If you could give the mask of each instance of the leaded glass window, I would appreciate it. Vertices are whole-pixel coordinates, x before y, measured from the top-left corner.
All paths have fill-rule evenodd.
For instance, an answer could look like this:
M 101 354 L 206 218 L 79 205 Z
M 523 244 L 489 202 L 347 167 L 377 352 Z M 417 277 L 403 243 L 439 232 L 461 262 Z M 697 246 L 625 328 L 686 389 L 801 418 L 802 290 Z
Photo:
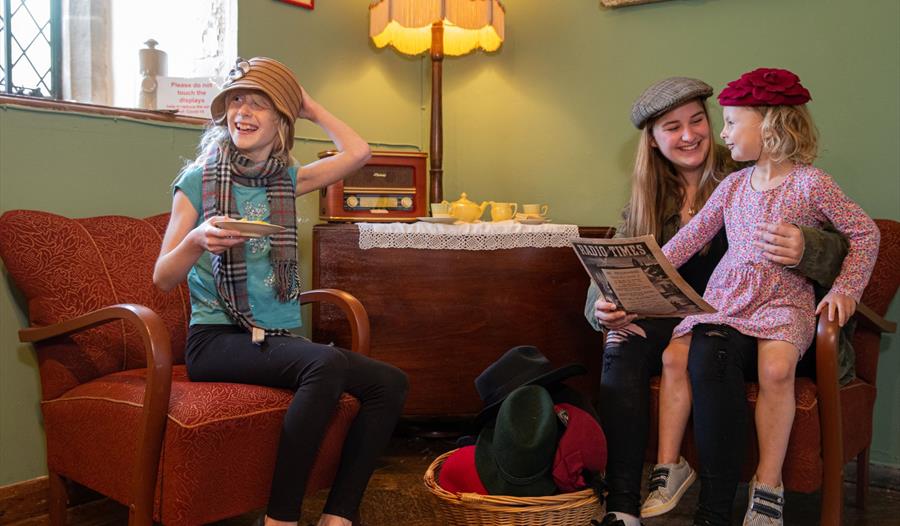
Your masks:
M 138 108 L 139 98 L 143 93 L 144 72 L 140 69 L 139 54 L 151 38 L 159 43 L 158 49 L 168 54 L 168 68 L 161 68 L 162 76 L 217 79 L 229 68 L 237 54 L 237 0 L 155 0 L 140 2 L 133 0 L 0 0 L 0 95 L 50 98 L 62 101 L 126 108 Z
M 52 98 L 61 99 L 61 39 L 60 34 L 61 0 L 3 0 L 3 8 L 0 14 L 0 91 L 9 94 Z

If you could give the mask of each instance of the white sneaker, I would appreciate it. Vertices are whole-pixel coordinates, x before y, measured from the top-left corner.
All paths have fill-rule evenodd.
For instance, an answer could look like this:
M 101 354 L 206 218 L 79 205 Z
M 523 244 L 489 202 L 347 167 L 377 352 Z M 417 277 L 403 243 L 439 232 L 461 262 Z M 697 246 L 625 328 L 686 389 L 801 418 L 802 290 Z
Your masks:
M 679 462 L 675 464 L 656 464 L 651 471 L 649 482 L 649 494 L 641 508 L 641 518 L 647 518 L 661 515 L 674 509 L 686 491 L 696 479 L 696 473 L 683 457 L 679 457 Z
M 783 484 L 775 488 L 759 483 L 754 475 L 749 486 L 749 496 L 748 507 L 742 526 L 783 526 L 784 488 Z

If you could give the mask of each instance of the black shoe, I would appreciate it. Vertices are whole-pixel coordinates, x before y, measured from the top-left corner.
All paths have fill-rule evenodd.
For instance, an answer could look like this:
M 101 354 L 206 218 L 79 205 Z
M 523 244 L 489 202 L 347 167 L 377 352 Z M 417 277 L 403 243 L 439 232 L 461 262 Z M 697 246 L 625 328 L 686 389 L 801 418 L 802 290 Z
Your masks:
M 599 523 L 597 520 L 591 520 L 591 526 L 625 526 L 625 522 L 618 518 L 612 513 L 610 513 L 605 515 Z

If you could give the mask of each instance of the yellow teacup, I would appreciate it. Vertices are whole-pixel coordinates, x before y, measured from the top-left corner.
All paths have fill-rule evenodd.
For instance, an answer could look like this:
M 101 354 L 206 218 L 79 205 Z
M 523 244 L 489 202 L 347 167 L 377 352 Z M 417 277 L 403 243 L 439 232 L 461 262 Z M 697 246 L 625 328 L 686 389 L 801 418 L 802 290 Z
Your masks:
M 431 203 L 430 206 L 432 217 L 450 217 L 450 204 L 446 201 L 439 203 Z
M 513 218 L 517 211 L 517 203 L 491 202 L 491 217 L 494 222 L 509 220 Z
M 536 218 L 539 217 L 545 217 L 549 211 L 549 206 L 545 204 L 523 204 L 522 210 L 525 215 Z

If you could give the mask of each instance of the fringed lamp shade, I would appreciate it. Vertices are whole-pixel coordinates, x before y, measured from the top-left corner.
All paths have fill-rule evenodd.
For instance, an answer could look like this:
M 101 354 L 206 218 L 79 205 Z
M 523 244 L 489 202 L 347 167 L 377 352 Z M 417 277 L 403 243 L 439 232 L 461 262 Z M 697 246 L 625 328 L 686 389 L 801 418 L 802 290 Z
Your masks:
M 369 33 L 375 45 L 380 48 L 390 45 L 403 54 L 414 56 L 429 51 L 432 63 L 431 146 L 430 156 L 430 202 L 440 202 L 442 198 L 442 63 L 444 55 L 455 56 L 464 55 L 478 49 L 497 51 L 504 40 L 504 28 L 505 10 L 499 0 L 378 0 L 370 5 L 370 22 Z
M 504 40 L 504 9 L 498 0 L 381 0 L 370 6 L 370 36 L 377 47 L 381 48 L 390 45 L 405 55 L 417 55 L 430 50 L 432 46 L 432 25 L 437 22 L 444 26 L 443 49 L 445 55 L 460 56 L 478 49 L 497 51 Z

